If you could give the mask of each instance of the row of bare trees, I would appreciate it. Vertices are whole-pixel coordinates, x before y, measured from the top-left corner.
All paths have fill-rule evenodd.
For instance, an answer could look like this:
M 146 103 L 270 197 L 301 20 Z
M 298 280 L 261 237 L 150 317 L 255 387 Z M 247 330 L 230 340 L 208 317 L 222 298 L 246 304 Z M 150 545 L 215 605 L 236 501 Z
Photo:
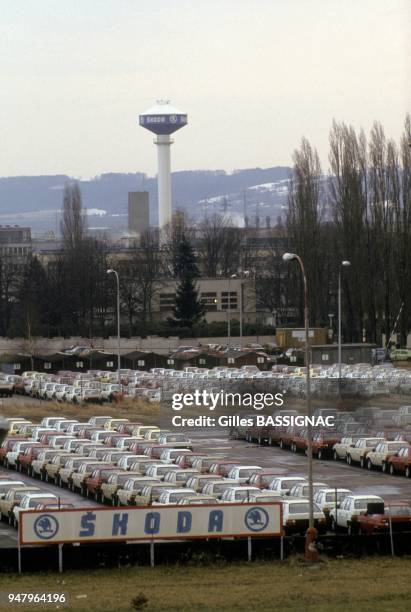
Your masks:
M 337 282 L 339 271 L 342 275 L 345 339 L 353 341 L 366 340 L 380 342 L 383 334 L 388 338 L 402 306 L 398 330 L 403 344 L 411 324 L 411 136 L 410 117 L 407 115 L 399 145 L 386 137 L 382 126 L 375 122 L 367 139 L 363 131 L 357 132 L 347 124 L 334 122 L 330 131 L 329 144 L 330 176 L 325 180 L 317 153 L 306 139 L 302 140 L 300 148 L 293 153 L 294 168 L 290 183 L 287 231 L 290 247 L 303 258 L 309 279 L 311 324 L 325 324 L 329 313 L 336 313 Z M 302 320 L 302 301 L 301 282 L 295 269 L 291 284 L 295 291 L 288 292 L 288 303 L 297 306 Z M 351 267 L 342 269 L 341 260 L 350 260 Z

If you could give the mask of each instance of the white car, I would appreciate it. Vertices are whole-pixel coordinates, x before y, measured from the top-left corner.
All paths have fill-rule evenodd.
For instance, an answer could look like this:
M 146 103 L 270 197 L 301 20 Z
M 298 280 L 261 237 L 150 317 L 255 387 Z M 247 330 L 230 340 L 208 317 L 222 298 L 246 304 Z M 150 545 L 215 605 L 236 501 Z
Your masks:
M 22 440 L 23 441 L 18 441 L 13 445 L 12 450 L 7 453 L 4 462 L 4 466 L 7 467 L 17 469 L 17 461 L 19 454 L 24 452 L 27 447 L 32 445 L 33 443 L 32 441 Z
M 393 417 L 393 421 L 395 425 L 403 427 L 409 425 L 411 425 L 411 406 L 403 406 L 399 407 L 398 411 Z
M 211 480 L 205 484 L 202 490 L 203 494 L 215 497 L 215 498 L 220 500 L 225 490 L 239 485 L 239 482 L 232 479 L 223 478 L 216 480 Z
M 250 499 L 250 495 L 254 494 L 255 495 L 261 494 L 261 490 L 256 487 L 248 486 L 234 486 L 226 489 L 223 493 L 220 499 L 221 503 L 236 503 L 243 502 L 247 503 Z
M 403 447 L 407 446 L 407 442 L 389 441 L 379 442 L 374 451 L 370 451 L 367 455 L 366 462 L 366 466 L 370 471 L 374 468 L 381 468 L 384 472 L 388 471 L 388 461 L 389 457 L 393 456 Z
M 352 435 L 354 436 L 345 436 L 341 438 L 340 442 L 334 444 L 333 449 L 333 459 L 337 461 L 338 460 L 346 460 L 347 450 L 354 445 L 361 436 L 357 435 L 358 436 Z
M 332 508 L 330 512 L 331 524 L 333 529 L 342 528 L 347 529 L 349 534 L 355 532 L 355 517 L 366 513 L 368 504 L 375 503 L 384 503 L 384 501 L 381 497 L 373 495 L 349 495 L 343 499 L 339 508 Z
M 384 438 L 372 437 L 364 437 L 359 439 L 358 439 L 356 443 L 350 446 L 347 450 L 346 460 L 349 465 L 355 462 L 359 462 L 361 467 L 365 467 L 367 454 L 374 449 L 380 442 L 385 441 Z
M 164 477 L 164 482 L 169 482 L 169 483 L 180 487 L 187 486 L 187 482 L 192 476 L 199 475 L 199 471 L 192 469 L 179 469 L 173 470 L 167 472 Z
M 145 455 L 141 455 L 127 454 L 119 460 L 118 465 L 119 468 L 126 470 L 130 470 L 132 465 L 137 461 L 141 459 L 143 460 L 147 459 Z
M 180 471 L 179 466 L 162 463 L 157 463 L 150 465 L 146 471 L 146 476 L 148 476 L 162 480 L 163 480 L 166 474 L 172 471 Z
M 31 493 L 33 494 L 28 494 L 21 500 L 20 504 L 15 506 L 13 509 L 13 514 L 12 521 L 14 526 L 17 527 L 19 519 L 19 515 L 21 511 L 30 509 L 34 510 L 38 504 L 58 504 L 58 497 L 52 494 L 40 493 Z
M 242 484 L 248 483 L 251 476 L 256 473 L 264 471 L 262 467 L 253 465 L 247 465 L 245 466 L 237 466 L 232 468 L 229 473 L 227 477 L 237 480 Z
M 302 477 L 277 477 L 271 482 L 267 490 L 277 491 L 283 496 L 288 495 L 291 489 L 295 484 L 300 483 L 305 483 L 307 482 L 306 478 Z
M 18 480 L 6 479 L 0 479 L 0 499 L 4 497 L 10 489 L 10 488 L 14 488 L 26 486 L 26 485 L 27 484 L 22 481 Z
M 153 505 L 170 505 L 177 504 L 179 500 L 189 495 L 195 496 L 196 492 L 192 489 L 184 488 L 175 488 L 171 489 L 167 489 L 161 493 L 158 501 L 153 501 Z
M 314 494 L 314 501 L 324 513 L 327 517 L 331 510 L 336 507 L 339 508 L 342 502 L 348 495 L 352 495 L 352 491 L 348 489 L 340 488 L 325 488 L 318 491 Z
M 309 482 L 300 482 L 302 483 L 297 483 L 290 489 L 289 496 L 299 498 L 309 498 Z M 313 494 L 322 489 L 327 488 L 328 484 L 321 482 L 313 482 Z
M 183 454 L 191 454 L 192 451 L 188 449 L 176 448 L 172 447 L 174 448 L 167 448 L 161 453 L 160 457 L 161 461 L 163 461 L 170 464 L 173 463 L 177 456 L 179 456 Z
M 74 403 L 78 403 L 81 401 L 82 391 L 80 387 L 71 387 L 71 389 L 65 393 L 65 399 L 67 402 Z
M 309 500 L 302 498 L 287 498 L 283 500 L 283 521 L 285 532 L 288 535 L 294 533 L 305 533 L 309 524 Z M 313 511 L 314 525 L 317 529 L 319 533 L 324 533 L 326 529 L 326 519 L 325 515 L 319 507 L 314 502 L 313 507 Z

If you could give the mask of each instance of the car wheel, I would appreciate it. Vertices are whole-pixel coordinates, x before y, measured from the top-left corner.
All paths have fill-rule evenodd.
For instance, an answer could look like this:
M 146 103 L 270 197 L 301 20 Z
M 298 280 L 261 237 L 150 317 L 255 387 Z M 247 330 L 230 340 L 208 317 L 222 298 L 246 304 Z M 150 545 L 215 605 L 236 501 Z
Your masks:
M 392 475 L 396 474 L 395 473 L 395 469 L 393 464 L 391 463 L 389 466 L 389 473 Z
M 373 467 L 372 463 L 370 459 L 368 459 L 367 462 L 367 468 L 370 472 L 373 468 Z
M 410 466 L 407 466 L 405 470 L 405 476 L 408 478 L 410 478 L 411 474 L 411 471 Z
M 361 457 L 360 462 L 360 466 L 361 468 L 365 468 L 365 462 L 363 457 Z
M 7 458 L 4 458 L 3 464 L 4 468 L 8 469 L 6 468 L 8 468 L 8 462 Z
M 273 445 L 272 439 L 270 436 L 268 439 L 268 445 L 271 446 Z
M 339 458 L 337 453 L 334 449 L 333 455 L 333 459 L 336 461 L 338 461 Z
M 258 436 L 258 444 L 261 445 L 262 445 L 262 440 L 261 436 Z
M 45 475 L 45 481 L 48 482 L 49 482 L 49 476 L 47 472 Z
M 386 462 L 384 461 L 383 460 L 381 467 L 383 473 L 386 473 L 388 470 L 388 466 Z
M 348 454 L 346 460 L 348 465 L 351 465 L 352 463 L 352 459 L 351 455 Z
M 292 449 L 293 453 L 297 453 L 297 448 L 295 444 L 294 443 Z
M 323 458 L 322 454 L 322 450 L 320 449 L 319 448 L 318 453 L 317 457 L 318 455 L 318 460 L 321 460 Z
M 331 530 L 335 532 L 337 532 L 338 527 L 334 517 L 331 517 Z
M 283 449 L 284 449 L 284 444 L 282 438 L 279 443 L 280 448 Z

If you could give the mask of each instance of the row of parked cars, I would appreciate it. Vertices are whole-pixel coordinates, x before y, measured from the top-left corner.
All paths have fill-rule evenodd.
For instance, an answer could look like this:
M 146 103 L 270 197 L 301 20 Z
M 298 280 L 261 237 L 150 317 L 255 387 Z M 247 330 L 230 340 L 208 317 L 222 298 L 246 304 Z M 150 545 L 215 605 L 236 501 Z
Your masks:
M 97 370 L 90 370 L 86 373 L 63 371 L 54 374 L 32 371 L 23 372 L 22 376 L 10 375 L 15 393 L 23 394 L 36 399 L 78 404 L 83 403 L 100 403 L 113 401 L 120 397 L 134 398 L 141 397 L 153 402 L 160 401 L 160 389 L 148 372 L 137 370 L 120 370 L 120 380 L 117 372 Z
M 36 481 L 46 481 L 64 489 L 66 488 L 102 503 L 113 506 L 184 505 L 201 505 L 248 502 L 257 503 L 281 501 L 283 509 L 284 530 L 286 534 L 302 533 L 307 529 L 309 508 L 307 479 L 303 475 L 281 476 L 275 466 L 267 469 L 257 465 L 245 465 L 242 461 L 196 451 L 185 434 L 167 431 L 157 427 L 108 416 L 94 416 L 86 423 L 55 416 L 44 418 L 40 424 L 34 424 L 22 419 L 9 420 L 9 434 L 0 448 L 0 462 L 11 470 L 15 470 L 16 477 L 0 478 L 0 511 L 2 518 L 17 527 L 20 512 L 24 509 L 42 509 L 68 506 L 63 493 L 43 493 L 36 485 Z M 314 521 L 319 531 L 324 532 L 329 528 L 362 529 L 360 517 L 366 514 L 370 504 L 377 504 L 384 521 L 390 516 L 398 529 L 409 529 L 411 524 L 411 511 L 408 503 L 396 504 L 396 510 L 385 510 L 383 498 L 373 495 L 357 495 L 347 488 L 331 487 L 323 482 L 314 482 Z M 33 478 L 33 484 L 29 486 L 18 479 L 19 472 L 25 472 Z
M 373 409 L 367 407 L 364 411 L 358 410 L 358 415 L 350 412 L 340 412 L 334 409 L 319 409 L 314 412 L 316 416 L 326 417 L 331 415 L 335 417 L 335 428 L 315 428 L 312 437 L 312 449 L 313 457 L 321 460 L 325 459 L 344 460 L 350 465 L 357 464 L 369 470 L 378 469 L 391 474 L 402 474 L 409 478 L 411 474 L 411 429 L 407 427 L 399 429 L 393 425 L 380 430 L 365 425 L 370 415 L 368 411 Z M 249 442 L 272 445 L 276 444 L 283 449 L 288 449 L 295 453 L 300 452 L 307 452 L 308 444 L 308 428 L 295 426 L 283 427 L 262 427 L 257 425 L 249 427 L 233 427 L 230 431 L 230 438 L 243 438 Z M 408 414 L 409 406 L 402 406 L 397 410 L 398 415 Z M 297 416 L 297 411 L 289 410 L 278 411 L 284 415 Z

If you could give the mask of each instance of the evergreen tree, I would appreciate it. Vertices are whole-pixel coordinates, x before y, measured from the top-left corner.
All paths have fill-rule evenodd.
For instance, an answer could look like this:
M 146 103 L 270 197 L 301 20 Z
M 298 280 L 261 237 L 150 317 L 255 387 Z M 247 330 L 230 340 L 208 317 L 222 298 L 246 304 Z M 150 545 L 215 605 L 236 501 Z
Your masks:
M 175 252 L 173 255 L 173 269 L 175 276 L 181 279 L 187 276 L 188 277 L 195 278 L 199 277 L 199 273 L 193 248 L 190 242 L 187 238 L 185 234 L 183 234 Z
M 173 324 L 190 328 L 202 319 L 204 314 L 204 307 L 199 297 L 194 278 L 199 277 L 199 271 L 197 266 L 196 259 L 192 246 L 188 239 L 183 235 L 174 258 L 173 265 L 174 271 L 176 275 L 180 280 L 177 288 L 174 312 L 175 319 Z
M 174 323 L 180 326 L 192 328 L 192 326 L 203 318 L 204 312 L 204 307 L 199 297 L 197 289 L 191 276 L 185 276 L 180 282 L 177 288 L 174 312 L 175 319 Z

